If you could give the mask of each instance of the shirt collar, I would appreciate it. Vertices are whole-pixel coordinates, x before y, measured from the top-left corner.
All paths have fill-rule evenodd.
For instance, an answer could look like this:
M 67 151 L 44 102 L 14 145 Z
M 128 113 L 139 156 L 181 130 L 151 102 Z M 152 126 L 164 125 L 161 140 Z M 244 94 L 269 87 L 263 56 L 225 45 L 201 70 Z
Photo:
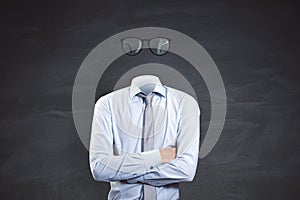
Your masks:
M 156 79 L 157 77 L 155 84 L 155 88 L 153 89 L 153 93 L 154 92 L 158 93 L 164 97 L 166 97 L 166 89 L 161 83 L 160 79 L 157 76 Z M 130 99 L 132 100 L 134 96 L 141 92 L 142 92 L 140 88 L 135 84 L 133 80 L 131 81 L 130 90 Z

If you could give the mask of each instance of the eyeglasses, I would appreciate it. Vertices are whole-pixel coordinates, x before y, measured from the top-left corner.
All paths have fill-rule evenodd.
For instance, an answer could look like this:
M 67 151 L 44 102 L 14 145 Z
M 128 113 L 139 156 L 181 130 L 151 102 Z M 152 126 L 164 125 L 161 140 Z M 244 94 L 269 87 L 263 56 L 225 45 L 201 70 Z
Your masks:
M 141 52 L 143 45 L 148 45 L 148 47 L 153 54 L 160 56 L 165 55 L 168 51 L 170 46 L 170 42 L 171 40 L 167 38 L 159 37 L 154 38 L 150 39 L 143 39 L 135 37 L 130 37 L 122 39 L 121 40 L 122 48 L 125 54 L 132 56 L 136 55 L 140 52 Z

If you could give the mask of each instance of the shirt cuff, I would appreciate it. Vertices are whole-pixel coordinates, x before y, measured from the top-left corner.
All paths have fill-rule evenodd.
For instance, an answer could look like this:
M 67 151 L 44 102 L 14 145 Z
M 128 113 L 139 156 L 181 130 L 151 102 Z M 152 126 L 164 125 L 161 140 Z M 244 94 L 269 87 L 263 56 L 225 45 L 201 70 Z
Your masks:
M 162 164 L 162 160 L 161 155 L 159 149 L 155 149 L 157 150 L 153 150 L 142 152 L 141 153 L 142 158 L 143 156 L 145 168 L 147 170 L 153 169 L 156 166 Z

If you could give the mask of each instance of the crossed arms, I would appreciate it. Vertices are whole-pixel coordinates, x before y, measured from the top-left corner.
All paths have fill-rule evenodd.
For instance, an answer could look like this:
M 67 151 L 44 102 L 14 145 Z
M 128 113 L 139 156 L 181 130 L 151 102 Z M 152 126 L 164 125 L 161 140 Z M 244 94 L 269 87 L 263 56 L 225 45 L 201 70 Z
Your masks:
M 180 115 L 179 126 L 176 140 L 177 144 L 177 148 L 163 148 L 137 153 L 127 153 L 123 155 L 114 155 L 113 150 L 113 138 L 110 107 L 108 98 L 104 96 L 99 99 L 95 105 L 91 131 L 90 152 L 89 157 L 91 173 L 95 180 L 107 182 L 116 181 L 124 181 L 128 183 L 135 183 L 139 182 L 156 186 L 161 186 L 175 183 L 192 181 L 195 175 L 198 161 L 200 130 L 200 123 L 199 118 L 200 114 L 200 110 L 196 101 L 190 96 L 184 97 L 180 105 Z

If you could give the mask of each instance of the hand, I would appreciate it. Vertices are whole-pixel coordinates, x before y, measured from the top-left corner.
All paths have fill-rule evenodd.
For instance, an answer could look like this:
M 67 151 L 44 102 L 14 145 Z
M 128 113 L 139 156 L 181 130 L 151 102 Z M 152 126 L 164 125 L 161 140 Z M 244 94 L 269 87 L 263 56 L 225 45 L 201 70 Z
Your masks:
M 160 152 L 162 160 L 163 163 L 167 163 L 168 162 L 175 159 L 176 155 L 176 148 L 172 147 L 170 148 L 162 148 L 158 149 L 160 150 Z

